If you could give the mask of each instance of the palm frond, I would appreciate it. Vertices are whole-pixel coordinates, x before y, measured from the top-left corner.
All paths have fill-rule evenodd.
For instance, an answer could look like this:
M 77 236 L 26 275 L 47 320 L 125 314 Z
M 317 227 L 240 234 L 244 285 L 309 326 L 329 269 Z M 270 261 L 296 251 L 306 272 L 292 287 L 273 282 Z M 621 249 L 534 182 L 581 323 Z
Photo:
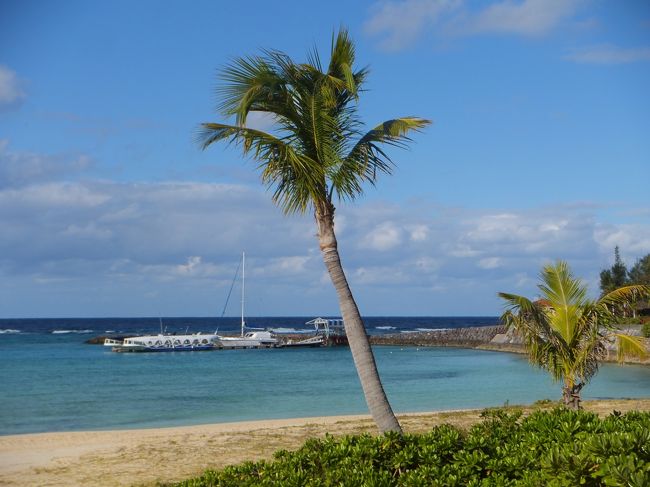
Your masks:
M 567 263 L 559 260 L 556 264 L 544 266 L 540 276 L 543 283 L 538 286 L 544 296 L 552 303 L 554 307 L 565 306 L 571 303 L 577 304 L 581 304 L 585 301 L 587 290 L 585 285 L 578 279 L 572 275 Z
M 650 285 L 631 285 L 619 288 L 605 295 L 598 300 L 599 304 L 615 308 L 650 298 Z
M 392 160 L 382 148 L 382 144 L 404 148 L 409 140 L 407 134 L 411 132 L 418 132 L 431 123 L 429 120 L 415 117 L 404 117 L 383 122 L 362 136 L 345 157 L 341 158 L 339 165 L 332 165 L 328 174 L 332 184 L 332 191 L 337 193 L 342 199 L 352 199 L 361 192 L 362 182 L 366 181 L 374 184 L 378 173 L 390 174 L 393 166 Z
M 586 301 L 586 286 L 572 275 L 566 262 L 559 261 L 553 265 L 545 265 L 540 275 L 542 282 L 538 287 L 554 311 L 552 319 L 553 326 L 563 337 L 566 343 L 570 343 L 575 335 L 575 330 L 579 316 L 576 312 Z
M 648 356 L 648 352 L 642 338 L 622 333 L 614 333 L 613 336 L 615 337 L 617 344 L 617 360 L 622 363 L 626 356 L 634 356 L 644 358 Z
M 319 166 L 284 141 L 270 134 L 259 130 L 217 123 L 204 123 L 201 130 L 197 136 L 199 142 L 204 149 L 216 141 L 224 140 L 241 146 L 245 154 L 252 153 L 253 158 L 259 161 L 262 172 L 262 181 L 270 187 L 274 188 L 274 200 L 287 213 L 305 211 L 313 198 L 317 197 L 323 190 L 324 172 L 318 170 Z

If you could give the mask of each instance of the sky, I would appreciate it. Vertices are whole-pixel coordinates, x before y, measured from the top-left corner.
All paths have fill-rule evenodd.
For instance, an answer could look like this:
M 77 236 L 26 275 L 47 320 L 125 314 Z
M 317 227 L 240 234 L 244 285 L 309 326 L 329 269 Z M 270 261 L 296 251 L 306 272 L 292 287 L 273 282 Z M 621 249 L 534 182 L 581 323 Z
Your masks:
M 247 313 L 251 316 L 339 316 L 337 300 L 320 255 L 313 216 L 286 216 L 273 203 L 252 162 L 231 147 L 215 145 L 202 152 L 195 141 L 199 123 L 229 121 L 216 111 L 219 71 L 236 57 L 259 54 L 263 48 L 279 49 L 301 63 L 315 46 L 326 60 L 333 32 L 346 26 L 356 44 L 357 67 L 370 66 L 370 74 L 358 107 L 369 128 L 387 119 L 412 115 L 434 120 L 407 150 L 389 150 L 397 168 L 354 202 L 337 202 L 336 227 L 342 260 L 361 311 L 366 316 L 495 316 L 504 311 L 497 293 L 503 290 L 535 298 L 541 266 L 564 259 L 597 297 L 599 271 L 612 265 L 615 245 L 629 268 L 650 249 L 650 2 L 639 0 L 446 0 L 230 2 L 212 1 L 90 1 L 0 0 L 0 317 L 220 316 L 242 252 L 247 253 Z M 238 315 L 238 295 L 225 310 L 226 315 Z M 264 129 L 267 119 L 252 115 L 252 123 Z

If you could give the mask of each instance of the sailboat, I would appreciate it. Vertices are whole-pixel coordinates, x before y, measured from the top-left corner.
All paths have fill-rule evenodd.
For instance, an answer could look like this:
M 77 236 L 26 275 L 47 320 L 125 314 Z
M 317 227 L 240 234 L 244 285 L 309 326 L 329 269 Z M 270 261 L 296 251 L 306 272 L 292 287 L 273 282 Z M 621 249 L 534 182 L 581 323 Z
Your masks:
M 241 266 L 242 270 L 241 307 L 241 331 L 239 337 L 221 336 L 217 335 L 214 341 L 215 347 L 227 349 L 237 348 L 269 348 L 278 346 L 279 343 L 277 339 L 273 337 L 269 331 L 253 331 L 245 332 L 246 327 L 245 318 L 245 252 L 242 252 L 242 262 Z

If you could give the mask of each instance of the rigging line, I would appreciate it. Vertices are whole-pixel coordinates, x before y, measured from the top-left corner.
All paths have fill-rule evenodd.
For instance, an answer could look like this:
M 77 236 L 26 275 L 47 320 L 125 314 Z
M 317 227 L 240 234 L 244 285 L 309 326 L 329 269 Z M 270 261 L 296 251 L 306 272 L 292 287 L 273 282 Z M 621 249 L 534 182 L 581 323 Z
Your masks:
M 239 262 L 236 270 L 235 275 L 231 284 L 227 297 L 223 310 L 221 314 L 221 318 L 223 318 L 225 314 L 230 297 L 232 292 L 241 266 L 241 262 Z

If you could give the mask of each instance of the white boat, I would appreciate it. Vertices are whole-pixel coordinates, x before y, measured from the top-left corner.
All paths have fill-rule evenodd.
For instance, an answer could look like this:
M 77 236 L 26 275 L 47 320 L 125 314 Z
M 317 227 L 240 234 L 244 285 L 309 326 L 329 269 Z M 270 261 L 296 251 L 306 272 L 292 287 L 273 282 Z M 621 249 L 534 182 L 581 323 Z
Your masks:
M 231 348 L 265 348 L 276 347 L 280 342 L 272 336 L 271 332 L 267 331 L 253 331 L 245 332 L 246 327 L 245 318 L 245 253 L 242 253 L 242 275 L 241 308 L 241 332 L 239 337 L 223 336 L 217 336 L 215 340 L 215 346 L 226 349 Z
M 215 346 L 222 348 L 269 348 L 278 346 L 278 340 L 272 336 L 269 331 L 254 331 L 252 332 L 246 332 L 243 336 L 235 337 L 219 336 L 215 342 Z
M 104 346 L 111 346 L 113 351 L 118 352 L 159 352 L 182 351 L 206 351 L 215 349 L 215 342 L 217 335 L 213 334 L 198 334 L 173 335 L 163 334 L 126 338 L 122 341 L 110 339 L 105 339 Z
M 160 333 L 156 335 L 150 335 L 130 337 L 119 340 L 111 338 L 106 338 L 104 342 L 104 346 L 110 346 L 114 352 L 161 352 L 184 351 L 201 351 L 214 350 L 216 340 L 219 335 L 213 334 L 201 334 L 200 332 L 193 334 L 167 334 L 163 328 L 162 319 L 160 319 Z

